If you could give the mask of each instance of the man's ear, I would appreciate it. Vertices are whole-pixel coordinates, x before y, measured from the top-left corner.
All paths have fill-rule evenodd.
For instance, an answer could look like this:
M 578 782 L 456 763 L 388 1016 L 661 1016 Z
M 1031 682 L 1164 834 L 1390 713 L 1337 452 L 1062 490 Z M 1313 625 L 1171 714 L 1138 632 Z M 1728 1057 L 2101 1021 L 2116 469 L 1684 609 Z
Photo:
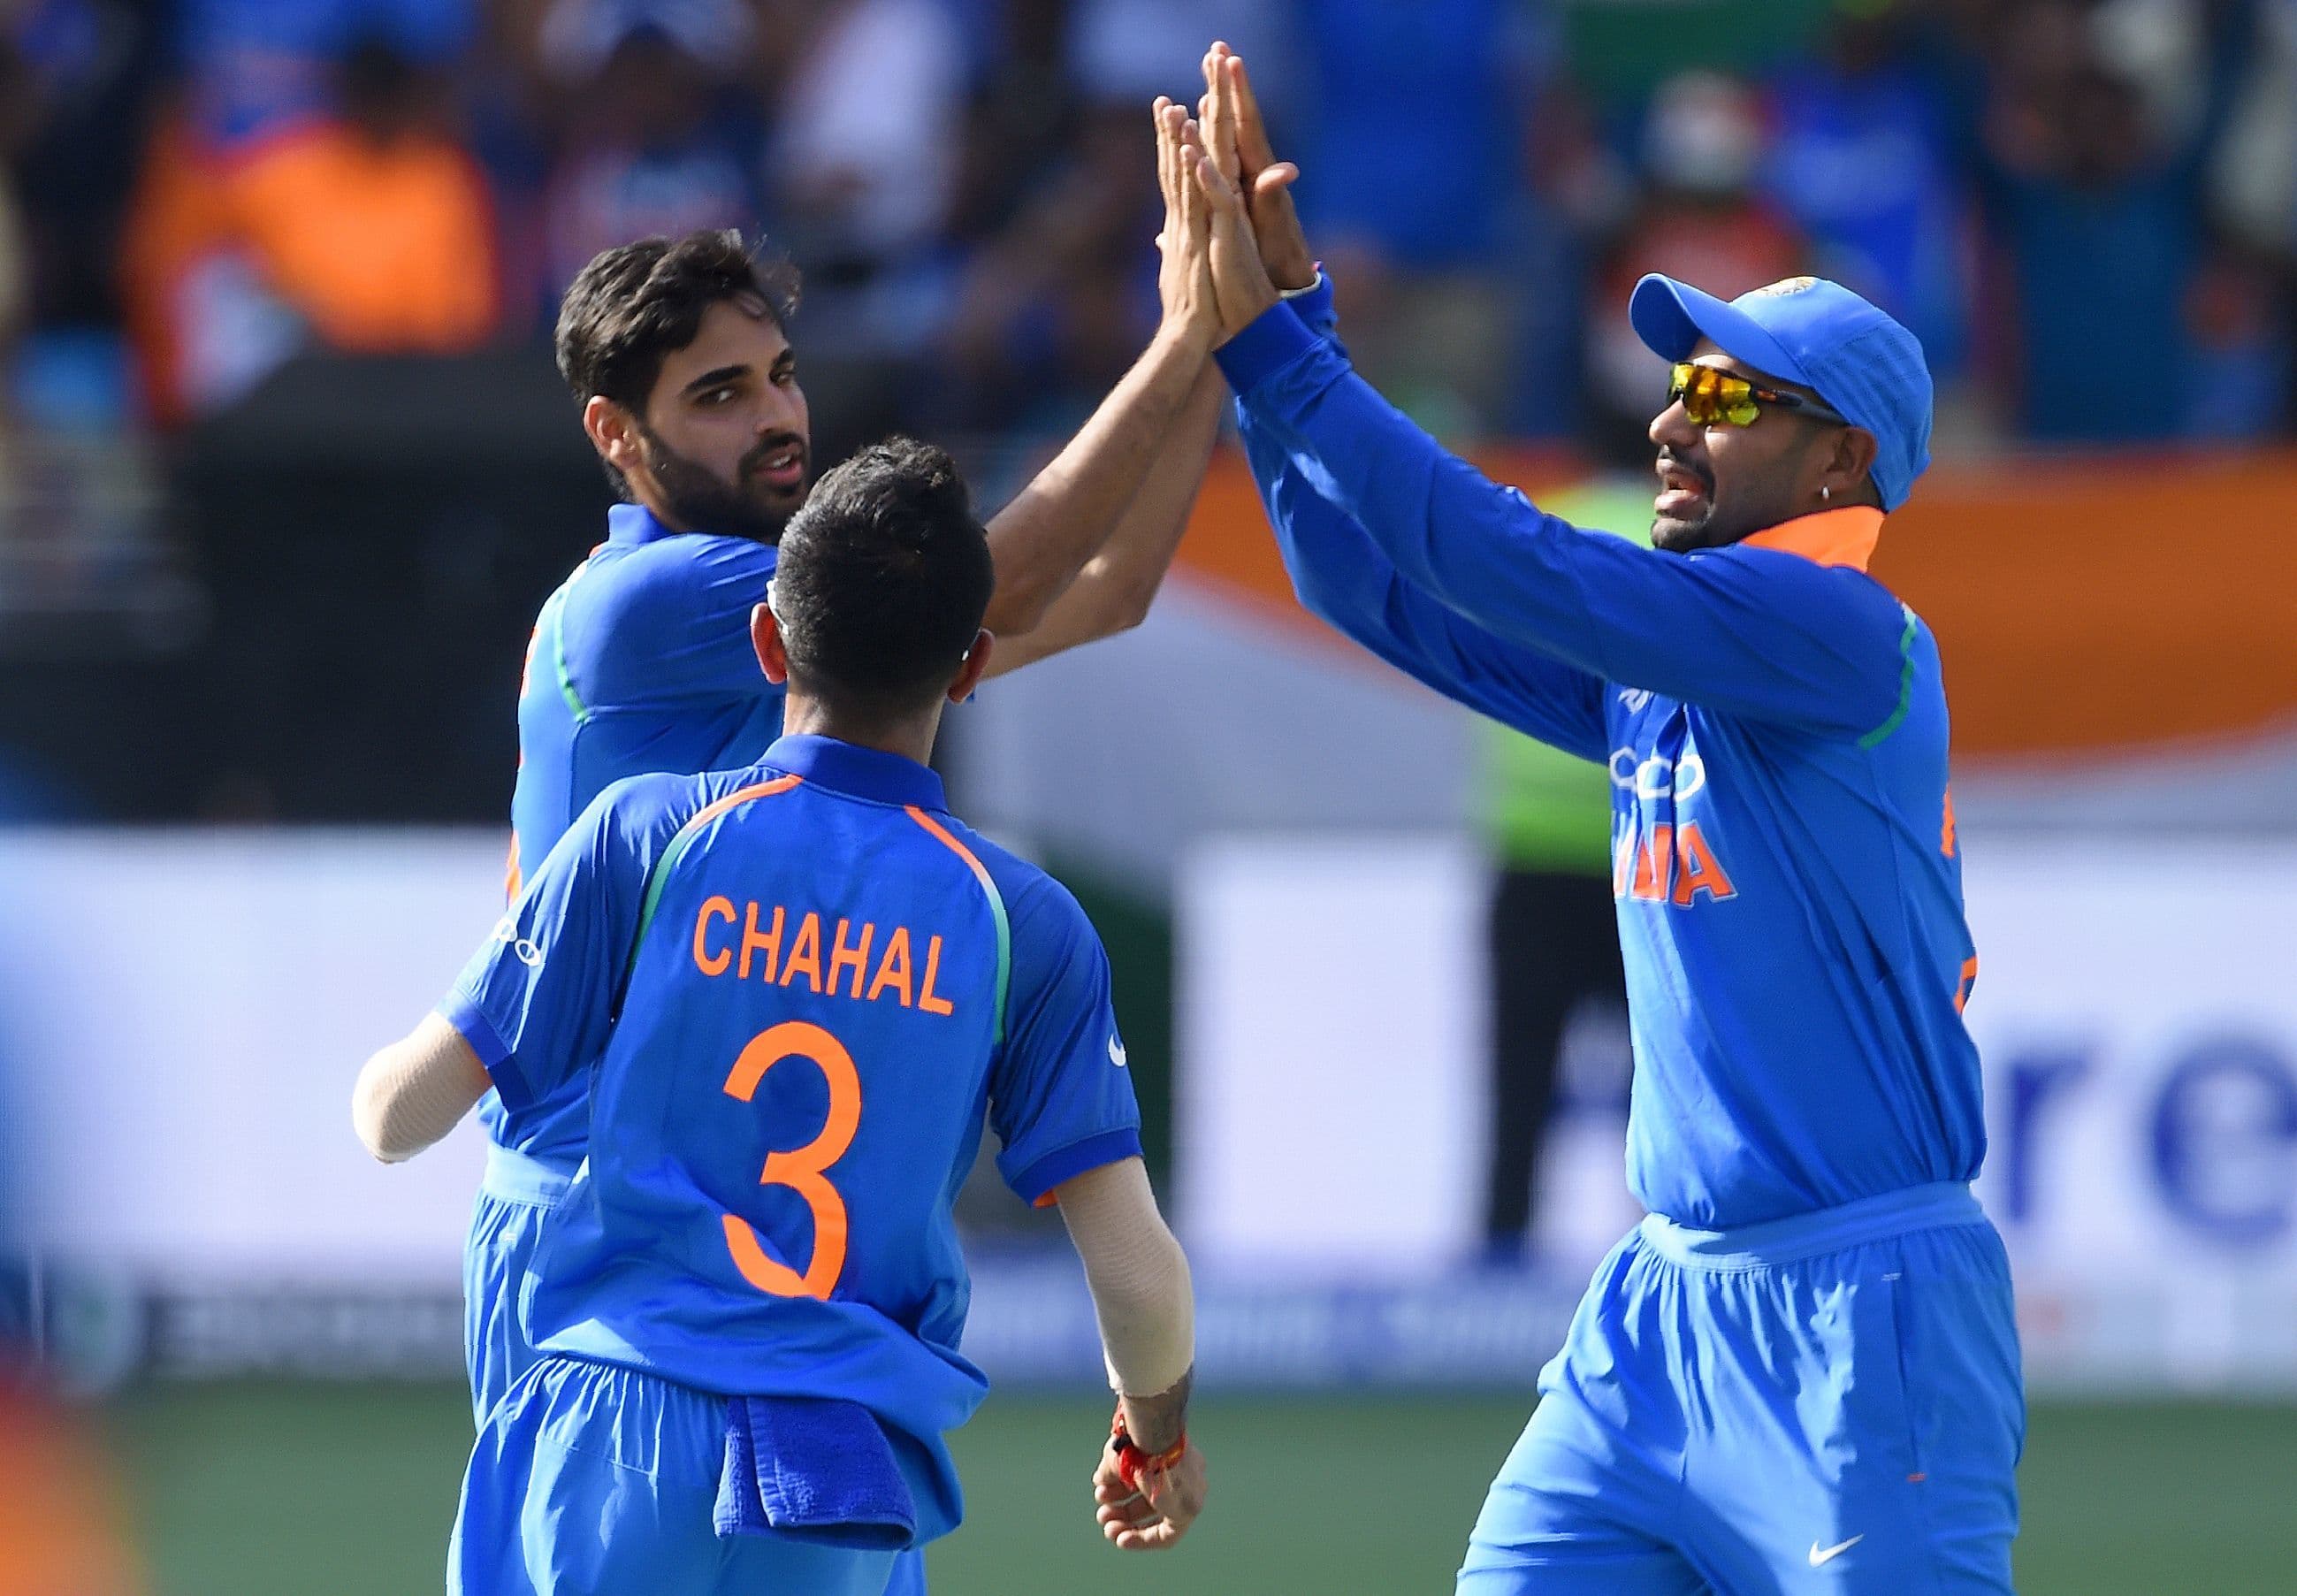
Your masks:
M 1859 502 L 1860 490 L 1865 486 L 1879 453 L 1879 445 L 1873 434 L 1865 429 L 1853 426 L 1838 429 L 1835 445 L 1824 480 L 1834 486 L 1833 503 L 1838 506 Z
M 993 649 L 995 638 L 989 630 L 983 629 L 978 630 L 946 695 L 951 703 L 961 703 L 972 695 L 982 679 Z
M 600 457 L 627 479 L 645 471 L 645 460 L 636 417 L 622 404 L 596 394 L 586 402 L 582 413 L 582 427 Z
M 768 680 L 777 686 L 786 685 L 788 676 L 788 661 L 777 619 L 769 605 L 762 603 L 754 606 L 751 619 L 751 636 L 755 652 Z

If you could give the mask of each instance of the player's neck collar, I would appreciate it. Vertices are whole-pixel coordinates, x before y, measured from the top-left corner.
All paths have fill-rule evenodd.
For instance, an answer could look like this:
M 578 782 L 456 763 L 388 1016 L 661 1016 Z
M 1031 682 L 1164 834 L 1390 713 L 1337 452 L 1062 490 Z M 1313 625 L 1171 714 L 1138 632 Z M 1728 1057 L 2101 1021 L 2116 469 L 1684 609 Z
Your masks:
M 945 811 L 946 801 L 942 778 L 931 769 L 902 756 L 822 736 L 801 734 L 780 736 L 764 753 L 762 763 L 803 777 L 809 783 L 878 802 Z
M 609 507 L 609 541 L 625 544 L 642 544 L 674 535 L 645 506 L 634 503 L 621 503 Z
M 1799 516 L 1743 539 L 1743 546 L 1791 553 L 1826 566 L 1848 565 L 1865 572 L 1876 548 L 1885 514 L 1874 506 L 1850 506 Z

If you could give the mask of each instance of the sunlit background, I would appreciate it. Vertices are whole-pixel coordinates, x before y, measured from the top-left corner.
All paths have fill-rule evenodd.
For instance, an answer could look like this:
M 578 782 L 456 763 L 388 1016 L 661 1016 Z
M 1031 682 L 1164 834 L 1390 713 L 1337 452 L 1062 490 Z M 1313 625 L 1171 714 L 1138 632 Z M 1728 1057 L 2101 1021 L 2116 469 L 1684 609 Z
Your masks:
M 1806 270 L 1849 282 L 1919 333 L 1940 383 L 1938 465 L 1886 532 L 1876 572 L 1933 624 L 1947 662 L 1993 1144 L 1980 1192 L 2012 1248 L 2033 1397 L 2020 1588 L 2037 1596 L 2263 1596 L 2297 1583 L 2297 972 L 2285 894 L 2297 873 L 2297 2 L 2226 0 L 12 0 L 0 6 L 0 1200 L 34 1261 L 0 1286 L 0 1322 L 45 1356 L 50 1394 L 0 1401 L 0 1596 L 381 1596 L 436 1588 L 471 1423 L 460 1382 L 457 1258 L 481 1148 L 473 1128 L 404 1169 L 369 1164 L 347 1120 L 357 1065 L 434 1002 L 499 909 L 520 657 L 538 602 L 600 536 L 605 491 L 546 351 L 556 292 L 597 249 L 705 225 L 762 231 L 808 275 L 795 334 L 821 463 L 897 427 L 957 447 L 992 506 L 1067 435 L 1146 342 L 1155 315 L 1149 97 L 1193 95 L 1203 45 L 1223 36 L 1251 63 L 1363 369 L 1430 428 L 1583 524 L 1636 536 L 1650 519 L 1648 420 L 1665 381 L 1624 315 L 1635 276 L 1661 269 L 1725 295 Z M 1593 1257 L 1635 1217 L 1619 1172 L 1627 1060 L 1610 947 L 1607 773 L 1509 739 L 1344 645 L 1295 605 L 1239 460 L 1223 453 L 1157 608 L 1140 630 L 997 682 L 950 720 L 943 754 L 958 810 L 1064 876 L 1109 942 L 1153 1166 L 1200 1281 L 1200 1438 L 1216 1491 L 1198 1537 L 1169 1562 L 1125 1559 L 1098 1543 L 1083 1485 L 1106 1414 L 1087 1300 L 1057 1227 L 984 1183 L 966 1197 L 978 1286 L 967 1348 L 999 1386 L 958 1446 L 971 1514 L 930 1562 L 941 1596 L 1162 1590 L 1358 1593 L 1442 1591 Z

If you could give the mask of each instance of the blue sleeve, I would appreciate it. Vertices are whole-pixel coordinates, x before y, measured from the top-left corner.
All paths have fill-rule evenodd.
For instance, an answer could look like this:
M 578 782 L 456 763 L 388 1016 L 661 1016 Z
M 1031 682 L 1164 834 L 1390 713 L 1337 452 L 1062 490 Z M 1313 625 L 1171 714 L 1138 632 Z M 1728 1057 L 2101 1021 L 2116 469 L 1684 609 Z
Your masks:
M 1249 464 L 1297 594 L 1305 608 L 1387 662 L 1473 710 L 1581 757 L 1601 761 L 1607 746 L 1600 679 L 1473 625 L 1404 580 L 1388 557 L 1319 485 L 1329 480 L 1315 459 L 1293 455 L 1274 427 L 1239 402 L 1237 420 Z M 1310 325 L 1329 304 L 1330 292 L 1321 276 L 1318 288 L 1291 303 Z
M 1218 356 L 1244 410 L 1266 427 L 1297 459 L 1316 462 L 1320 490 L 1358 524 L 1406 583 L 1476 627 L 1596 678 L 1752 718 L 1855 736 L 1878 728 L 1896 712 L 1903 672 L 1904 610 L 1865 574 L 1779 551 L 1733 547 L 1684 557 L 1580 530 L 1541 511 L 1517 489 L 1499 486 L 1443 448 L 1365 384 L 1340 353 L 1280 305 L 1225 345 Z
M 1108 960 L 1099 936 L 1072 894 L 1047 876 L 1033 871 L 1012 891 L 1009 909 L 1012 965 L 1008 1007 L 1008 1033 L 991 1079 L 991 1123 L 1003 1145 L 998 1158 L 1000 1173 L 1023 1200 L 1037 1204 L 1062 1182 L 1088 1171 L 1140 1154 L 1139 1111 L 1112 1004 Z
M 754 652 L 750 631 L 751 613 L 764 598 L 775 565 L 776 549 L 746 539 L 721 537 L 673 537 L 658 540 L 587 575 L 571 589 L 562 624 L 569 680 L 587 709 L 660 708 L 683 701 L 747 698 L 774 692 Z
M 660 777 L 641 777 L 610 787 L 590 804 L 527 880 L 518 899 L 461 973 L 439 1010 L 473 1047 L 507 1107 L 521 1107 L 542 1099 L 593 1059 L 605 1044 L 624 970 L 635 940 L 653 848 L 633 832 L 623 794 Z

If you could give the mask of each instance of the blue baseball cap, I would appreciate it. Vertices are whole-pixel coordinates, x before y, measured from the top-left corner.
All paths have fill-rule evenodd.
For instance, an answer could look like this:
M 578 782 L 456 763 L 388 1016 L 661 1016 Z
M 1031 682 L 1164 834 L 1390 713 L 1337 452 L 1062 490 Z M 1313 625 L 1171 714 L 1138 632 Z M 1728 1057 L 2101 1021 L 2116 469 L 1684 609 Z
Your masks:
M 1784 279 L 1726 301 L 1676 280 L 1653 273 L 1638 282 L 1629 306 L 1632 326 L 1648 347 L 1670 363 L 1687 359 L 1702 335 L 1731 357 L 1776 378 L 1809 388 L 1852 424 L 1874 435 L 1879 449 L 1871 473 L 1885 510 L 1897 509 L 1929 462 L 1934 390 L 1921 345 L 1913 333 L 1871 302 L 1833 281 L 1807 276 Z

